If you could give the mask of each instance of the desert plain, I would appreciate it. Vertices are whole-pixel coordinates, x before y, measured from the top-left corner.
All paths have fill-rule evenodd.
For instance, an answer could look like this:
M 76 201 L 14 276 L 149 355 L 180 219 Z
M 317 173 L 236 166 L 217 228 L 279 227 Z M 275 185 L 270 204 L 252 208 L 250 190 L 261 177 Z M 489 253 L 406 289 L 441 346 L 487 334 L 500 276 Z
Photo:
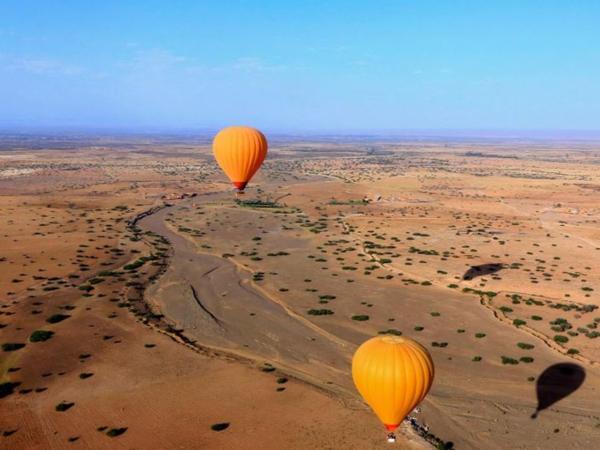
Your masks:
M 269 156 L 243 196 L 237 196 L 213 159 L 208 136 L 44 136 L 2 135 L 0 147 L 0 449 L 114 448 L 251 449 L 372 449 L 381 448 L 533 449 L 596 448 L 600 433 L 600 143 L 579 141 L 303 137 L 281 136 L 270 138 Z M 428 347 L 436 367 L 435 381 L 427 398 L 401 427 L 397 444 L 386 444 L 384 429 L 353 387 L 350 368 L 353 351 L 367 338 L 383 334 L 408 336 Z M 565 366 L 570 372 L 556 375 L 556 389 L 539 388 L 541 375 Z

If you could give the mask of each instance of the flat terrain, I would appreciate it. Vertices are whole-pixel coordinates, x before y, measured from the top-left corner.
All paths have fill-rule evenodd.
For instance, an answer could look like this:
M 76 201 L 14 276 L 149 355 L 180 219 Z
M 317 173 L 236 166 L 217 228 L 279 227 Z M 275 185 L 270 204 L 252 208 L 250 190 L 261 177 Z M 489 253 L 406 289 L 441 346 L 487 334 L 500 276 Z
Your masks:
M 161 138 L 39 139 L 5 136 L 0 153 L 0 345 L 0 447 L 5 448 L 350 448 L 387 448 L 381 426 L 353 389 L 350 373 L 351 354 L 359 344 L 375 334 L 404 334 L 429 347 L 436 366 L 436 378 L 430 394 L 413 416 L 419 430 L 405 422 L 396 448 L 476 448 L 592 448 L 600 436 L 600 173 L 600 146 L 585 142 L 410 142 L 273 140 L 268 159 L 243 198 L 237 200 L 212 159 L 206 139 Z M 547 370 L 559 363 L 569 363 L 568 371 Z M 543 387 L 548 377 L 563 389 Z

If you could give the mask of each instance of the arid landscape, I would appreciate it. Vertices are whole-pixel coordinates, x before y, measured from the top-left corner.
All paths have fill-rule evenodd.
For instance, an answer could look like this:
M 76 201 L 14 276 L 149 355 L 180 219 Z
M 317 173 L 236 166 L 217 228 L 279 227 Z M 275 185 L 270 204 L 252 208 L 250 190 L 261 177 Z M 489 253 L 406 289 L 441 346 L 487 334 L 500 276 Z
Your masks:
M 590 449 L 598 446 L 600 431 L 600 143 L 584 141 L 273 137 L 267 159 L 242 196 L 237 196 L 213 159 L 208 136 L 46 136 L 13 134 L 0 137 L 0 449 L 114 448 L 251 449 L 388 449 Z M 395 447 L 385 443 L 385 430 L 356 392 L 350 372 L 351 355 L 364 340 L 380 334 L 403 335 L 419 341 L 431 352 L 437 372 L 431 393 L 403 425 Z

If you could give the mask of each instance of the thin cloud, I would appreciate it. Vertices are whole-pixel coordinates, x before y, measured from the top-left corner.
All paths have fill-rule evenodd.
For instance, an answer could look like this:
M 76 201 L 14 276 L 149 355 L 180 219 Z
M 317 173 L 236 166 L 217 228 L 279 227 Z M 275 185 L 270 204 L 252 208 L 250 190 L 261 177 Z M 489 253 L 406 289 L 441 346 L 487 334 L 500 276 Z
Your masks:
M 53 59 L 41 57 L 5 57 L 6 62 L 3 65 L 5 69 L 13 71 L 19 71 L 37 75 L 53 75 L 76 76 L 83 75 L 86 71 L 86 69 L 80 66 Z

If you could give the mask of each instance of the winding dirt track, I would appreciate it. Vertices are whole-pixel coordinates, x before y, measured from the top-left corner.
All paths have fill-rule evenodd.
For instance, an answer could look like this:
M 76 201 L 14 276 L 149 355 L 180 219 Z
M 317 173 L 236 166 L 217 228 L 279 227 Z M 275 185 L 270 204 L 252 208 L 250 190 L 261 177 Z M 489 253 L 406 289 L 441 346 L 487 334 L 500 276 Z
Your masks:
M 296 313 L 276 298 L 252 283 L 251 274 L 240 264 L 230 260 L 199 252 L 192 242 L 174 231 L 165 220 L 171 210 L 169 206 L 139 221 L 140 227 L 163 236 L 169 240 L 174 250 L 169 268 L 157 284 L 148 289 L 147 296 L 166 316 L 184 330 L 187 336 L 200 342 L 204 346 L 259 362 L 275 363 L 294 376 L 342 395 L 347 401 L 356 399 L 348 383 L 351 351 L 355 346 L 324 330 Z

